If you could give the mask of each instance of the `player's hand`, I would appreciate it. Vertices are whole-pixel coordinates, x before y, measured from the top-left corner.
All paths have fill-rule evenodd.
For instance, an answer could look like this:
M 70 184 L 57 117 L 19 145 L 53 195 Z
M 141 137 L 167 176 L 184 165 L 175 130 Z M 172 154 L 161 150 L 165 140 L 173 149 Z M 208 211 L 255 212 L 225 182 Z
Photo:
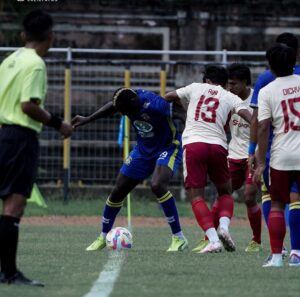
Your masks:
M 257 167 L 254 172 L 253 177 L 253 182 L 258 183 L 262 182 L 261 181 L 261 177 L 265 169 L 265 164 L 263 163 L 261 163 L 257 165 Z
M 60 129 L 59 130 L 59 131 L 62 135 L 64 138 L 67 138 L 71 136 L 73 132 L 73 128 L 72 125 L 63 121 Z
M 255 171 L 254 170 L 256 169 L 256 158 L 255 154 L 251 155 L 249 153 L 248 160 L 248 164 L 249 170 L 251 173 Z
M 71 123 L 74 129 L 75 129 L 80 126 L 82 126 L 88 123 L 89 122 L 89 118 L 88 117 L 84 117 L 79 115 L 76 115 L 71 121 Z

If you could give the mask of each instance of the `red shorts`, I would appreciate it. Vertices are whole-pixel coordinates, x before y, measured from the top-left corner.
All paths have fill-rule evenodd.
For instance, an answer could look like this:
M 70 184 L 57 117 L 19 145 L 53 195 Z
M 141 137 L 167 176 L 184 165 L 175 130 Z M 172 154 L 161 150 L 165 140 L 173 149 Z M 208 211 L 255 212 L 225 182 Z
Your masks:
M 183 161 L 184 171 L 184 182 L 186 188 L 204 188 L 207 184 L 207 174 L 213 183 L 217 184 L 222 184 L 228 182 L 230 178 L 227 162 L 228 151 L 220 145 L 198 142 L 184 145 Z
M 273 168 L 270 167 L 270 190 L 271 200 L 273 201 L 277 201 L 287 203 L 291 202 L 290 201 L 290 194 L 292 185 L 294 181 L 296 181 L 299 189 L 300 183 L 300 171 L 285 171 L 277 170 Z
M 248 163 L 248 159 L 238 159 L 240 160 L 235 159 L 231 159 L 229 158 L 228 160 L 229 170 L 232 182 L 232 191 L 239 189 L 244 183 L 249 184 L 253 184 L 251 171 L 250 173 L 249 170 Z

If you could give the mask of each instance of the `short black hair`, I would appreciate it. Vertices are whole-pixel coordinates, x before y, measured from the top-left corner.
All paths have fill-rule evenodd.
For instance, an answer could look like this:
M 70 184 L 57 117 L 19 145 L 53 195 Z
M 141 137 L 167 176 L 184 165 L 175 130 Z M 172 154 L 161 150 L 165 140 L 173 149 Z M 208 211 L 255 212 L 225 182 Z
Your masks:
M 49 33 L 52 31 L 53 23 L 52 17 L 47 13 L 41 10 L 35 10 L 30 12 L 30 13 L 26 15 L 23 21 L 23 26 L 27 41 L 36 41 L 40 42 L 45 41 L 48 37 Z
M 246 82 L 247 85 L 251 85 L 251 73 L 249 67 L 244 64 L 240 63 L 232 63 L 227 67 L 228 75 L 229 79 L 235 79 L 247 81 Z
M 276 43 L 281 43 L 286 45 L 292 48 L 297 52 L 298 50 L 298 40 L 294 34 L 287 32 L 285 32 L 281 34 L 276 38 Z
M 214 65 L 210 64 L 205 66 L 205 69 L 203 73 L 203 82 L 205 83 L 207 78 L 208 79 L 211 80 L 212 83 L 217 84 L 221 84 L 219 85 L 224 86 L 227 84 L 228 78 L 228 73 L 225 67 L 218 65 Z
M 296 51 L 292 48 L 288 46 L 285 44 L 280 43 L 276 43 L 268 49 L 266 53 L 266 57 L 268 61 L 272 71 L 275 75 L 279 77 L 286 76 L 293 74 L 293 70 L 296 63 Z
M 128 88 L 118 88 L 113 95 L 113 104 L 117 111 L 119 111 L 123 113 L 130 112 L 131 106 L 132 106 L 131 102 L 137 97 L 137 93 L 132 89 Z

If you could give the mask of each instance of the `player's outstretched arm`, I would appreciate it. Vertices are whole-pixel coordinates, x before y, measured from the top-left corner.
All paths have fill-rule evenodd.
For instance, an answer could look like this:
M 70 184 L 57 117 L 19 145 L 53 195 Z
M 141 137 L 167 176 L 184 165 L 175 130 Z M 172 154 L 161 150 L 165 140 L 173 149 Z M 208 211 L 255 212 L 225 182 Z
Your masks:
M 170 92 L 169 92 L 165 95 L 164 99 L 169 102 L 173 102 L 178 105 L 182 106 L 181 100 L 180 99 L 176 91 L 175 90 Z
M 76 128 L 80 126 L 83 126 L 100 118 L 104 118 L 110 116 L 111 116 L 116 113 L 116 110 L 114 106 L 113 105 L 112 101 L 110 101 L 100 108 L 97 111 L 90 115 L 86 117 L 78 115 L 75 116 L 71 121 L 73 128 Z
M 68 138 L 72 135 L 73 129 L 71 125 L 70 124 L 63 121 L 59 118 L 55 116 L 39 106 L 40 100 L 38 99 L 31 99 L 30 101 L 22 102 L 21 105 L 22 111 L 31 118 L 36 121 L 42 123 L 46 125 L 54 128 L 61 133 L 64 138 Z
M 260 121 L 258 124 L 258 147 L 257 167 L 254 173 L 254 174 L 253 178 L 255 182 L 260 182 L 261 178 L 261 176 L 265 168 L 265 163 L 268 144 L 269 135 L 270 131 L 271 118 Z

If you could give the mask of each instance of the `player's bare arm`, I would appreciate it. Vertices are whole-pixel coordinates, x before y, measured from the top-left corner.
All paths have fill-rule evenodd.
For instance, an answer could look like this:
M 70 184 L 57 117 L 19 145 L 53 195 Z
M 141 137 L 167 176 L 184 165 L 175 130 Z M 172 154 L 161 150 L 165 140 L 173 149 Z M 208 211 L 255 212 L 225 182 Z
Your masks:
M 71 125 L 63 121 L 62 121 L 54 116 L 46 110 L 40 107 L 40 99 L 34 98 L 30 100 L 31 101 L 21 103 L 21 107 L 23 112 L 35 121 L 40 122 L 46 125 L 48 125 L 52 122 L 55 117 L 56 121 L 54 126 L 50 124 L 53 127 L 57 130 L 66 138 L 70 137 L 72 134 L 73 130 Z
M 250 125 L 250 142 L 257 143 L 257 139 L 258 125 L 258 108 L 254 108 L 253 111 L 251 118 Z
M 261 176 L 265 168 L 265 163 L 269 137 L 270 129 L 271 118 L 260 121 L 258 124 L 258 145 L 259 147 L 257 157 L 257 167 L 254 173 L 254 174 L 253 178 L 255 182 L 259 182 L 261 180 Z
M 178 119 L 185 123 L 186 117 L 186 107 L 182 104 L 181 100 L 178 95 L 176 91 L 175 90 L 170 92 L 165 95 L 164 99 L 169 102 L 173 102 L 172 111 L 172 116 L 174 119 Z
M 176 91 L 174 90 L 170 92 L 165 95 L 164 99 L 169 102 L 173 102 L 178 105 L 181 106 L 182 106 L 181 100 L 180 99 Z
M 249 111 L 246 109 L 242 109 L 238 111 L 238 115 L 242 117 L 243 119 L 249 123 L 250 123 L 251 119 L 251 115 Z
M 103 118 L 114 115 L 117 112 L 114 106 L 112 101 L 110 101 L 97 110 L 97 111 L 90 115 L 86 117 L 78 115 L 75 116 L 71 121 L 73 128 L 76 128 L 80 126 L 83 126 L 98 119 Z
M 250 144 L 254 144 L 254 146 L 257 142 L 258 123 L 258 108 L 254 108 L 253 111 L 250 123 Z M 251 170 L 255 169 L 256 165 L 256 157 L 254 151 L 253 153 L 249 153 L 248 161 L 248 165 L 250 169 Z M 255 148 L 254 149 L 255 151 Z

